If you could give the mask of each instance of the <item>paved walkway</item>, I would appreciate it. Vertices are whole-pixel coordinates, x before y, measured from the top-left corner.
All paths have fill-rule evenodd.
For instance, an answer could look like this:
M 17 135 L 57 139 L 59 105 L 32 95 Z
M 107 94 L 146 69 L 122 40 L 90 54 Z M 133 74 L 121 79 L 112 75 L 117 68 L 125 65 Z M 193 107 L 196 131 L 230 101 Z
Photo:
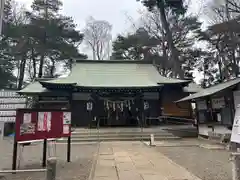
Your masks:
M 98 157 L 95 169 L 95 172 L 93 176 L 93 180 L 201 180 L 195 176 L 182 167 L 176 164 L 162 154 L 158 152 L 154 149 L 148 147 L 140 142 L 102 142 L 100 146 Z

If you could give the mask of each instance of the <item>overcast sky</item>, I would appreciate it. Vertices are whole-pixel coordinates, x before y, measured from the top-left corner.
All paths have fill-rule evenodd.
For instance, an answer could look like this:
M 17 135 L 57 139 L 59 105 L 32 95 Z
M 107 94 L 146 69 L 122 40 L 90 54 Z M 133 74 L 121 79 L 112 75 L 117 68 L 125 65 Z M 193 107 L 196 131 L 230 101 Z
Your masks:
M 112 33 L 114 38 L 117 34 L 127 32 L 131 27 L 131 23 L 127 17 L 131 17 L 133 20 L 137 20 L 139 17 L 138 11 L 144 8 L 140 3 L 135 0 L 63 0 L 63 14 L 73 17 L 73 18 L 78 26 L 78 29 L 84 29 L 86 19 L 91 16 L 98 20 L 106 20 L 113 25 L 113 29 Z M 202 7 L 203 6 L 201 2 L 205 1 L 212 1 L 210 0 L 191 0 L 190 9 L 190 13 L 199 13 Z M 18 2 L 25 5 L 29 8 L 33 0 L 15 0 Z M 197 72 L 197 82 L 201 78 Z M 201 18 L 202 21 L 205 18 Z M 222 1 L 218 0 L 216 1 Z
M 121 33 L 129 29 L 131 25 L 127 17 L 127 16 L 131 17 L 135 20 L 137 20 L 139 16 L 138 10 L 142 9 L 143 7 L 140 3 L 135 0 L 63 0 L 63 14 L 73 17 L 78 26 L 79 29 L 83 29 L 86 20 L 89 16 L 93 16 L 96 20 L 106 20 L 110 22 L 113 26 L 113 36 L 115 36 L 119 33 Z M 199 8 L 201 7 L 201 3 L 198 3 L 202 0 L 192 0 L 191 12 L 199 12 Z M 18 2 L 24 4 L 28 7 L 30 6 L 33 0 L 15 0 Z

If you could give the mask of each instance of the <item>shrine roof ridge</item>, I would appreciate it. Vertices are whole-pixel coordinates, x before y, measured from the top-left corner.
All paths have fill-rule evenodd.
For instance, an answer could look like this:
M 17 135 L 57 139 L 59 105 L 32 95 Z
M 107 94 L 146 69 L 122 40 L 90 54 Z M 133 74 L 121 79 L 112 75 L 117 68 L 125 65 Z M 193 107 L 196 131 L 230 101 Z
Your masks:
M 101 63 L 105 64 L 103 63 L 119 64 L 153 64 L 153 61 L 151 60 L 86 60 L 78 59 L 74 61 L 77 63 Z

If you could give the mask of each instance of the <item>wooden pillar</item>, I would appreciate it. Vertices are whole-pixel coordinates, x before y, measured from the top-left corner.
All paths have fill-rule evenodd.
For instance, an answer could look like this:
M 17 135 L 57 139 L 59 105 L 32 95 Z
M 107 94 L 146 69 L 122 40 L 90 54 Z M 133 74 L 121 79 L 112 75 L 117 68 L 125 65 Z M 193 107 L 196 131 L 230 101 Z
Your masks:
M 98 96 L 94 91 L 91 95 L 92 99 L 93 99 L 92 104 L 93 102 L 93 108 L 91 114 L 91 123 L 93 120 L 97 120 L 95 121 L 94 122 L 96 127 L 97 127 L 99 119 L 98 117 L 99 113 L 98 110 L 99 112 L 98 104 L 99 106 L 98 100 L 99 100 Z
M 199 115 L 198 108 L 197 101 L 195 101 L 195 110 L 194 108 L 195 113 L 194 111 L 195 117 L 194 117 L 196 120 L 197 132 L 199 136 L 199 124 L 200 126 Z
M 207 107 L 210 112 L 211 123 L 212 122 L 214 121 L 213 111 L 211 98 L 209 97 L 206 98 L 207 103 Z M 214 132 L 214 127 L 212 124 L 212 132 Z
M 67 162 L 70 162 L 71 160 L 71 136 L 68 137 L 67 148 Z M 72 96 L 73 92 L 72 90 L 70 93 L 69 99 L 69 103 L 70 109 L 69 107 L 71 114 L 71 120 L 72 122 L 73 117 L 72 113 L 73 114 L 72 102 L 73 100 L 73 94 Z M 71 124 L 72 126 L 72 123 Z
M 138 116 L 140 117 L 141 121 L 141 125 L 142 127 L 146 127 L 146 121 L 145 116 L 144 109 L 143 105 L 144 107 L 143 95 L 142 93 L 138 93 L 137 98 L 138 106 L 137 104 L 138 112 Z
M 227 100 L 229 104 L 230 112 L 232 114 L 230 114 L 232 122 L 231 121 L 233 127 L 235 113 L 236 111 L 234 102 L 234 98 L 233 91 L 229 91 L 229 97 L 228 95 L 229 100 Z M 227 98 L 226 96 L 225 98 Z
M 158 96 L 159 106 L 159 113 L 160 111 L 159 116 L 162 116 L 162 110 L 163 106 L 162 108 L 163 104 L 162 93 L 163 91 L 161 90 L 163 89 L 159 90 L 158 94 L 159 98 Z
M 235 116 L 236 108 L 235 110 L 234 98 L 233 91 L 230 91 L 230 93 L 228 97 L 231 99 L 227 102 L 229 102 L 230 113 L 232 114 L 230 114 L 231 118 L 231 128 L 232 130 Z M 232 142 L 230 142 L 230 150 L 235 151 L 237 151 L 238 146 L 239 147 L 238 143 Z

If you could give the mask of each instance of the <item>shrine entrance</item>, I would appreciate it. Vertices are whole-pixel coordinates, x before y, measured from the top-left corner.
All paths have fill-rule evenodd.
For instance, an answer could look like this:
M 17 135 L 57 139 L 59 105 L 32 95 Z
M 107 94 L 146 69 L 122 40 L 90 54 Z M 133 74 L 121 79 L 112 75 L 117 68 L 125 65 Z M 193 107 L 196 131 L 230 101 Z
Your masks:
M 138 108 L 135 101 L 133 99 L 129 100 L 123 99 L 122 100 L 118 99 L 112 100 L 114 99 L 105 99 L 104 102 L 104 109 L 106 113 L 106 121 L 104 125 L 107 126 L 137 126 L 138 124 L 139 117 L 138 116 Z
M 111 92 L 98 92 L 98 93 L 94 95 L 92 94 L 93 101 L 96 102 L 95 106 L 96 111 L 96 116 L 99 121 L 99 125 L 103 127 L 103 126 L 108 127 L 137 126 L 141 126 L 142 116 L 143 102 L 141 98 L 142 97 L 140 93 L 132 93 L 128 92 L 123 93 Z

